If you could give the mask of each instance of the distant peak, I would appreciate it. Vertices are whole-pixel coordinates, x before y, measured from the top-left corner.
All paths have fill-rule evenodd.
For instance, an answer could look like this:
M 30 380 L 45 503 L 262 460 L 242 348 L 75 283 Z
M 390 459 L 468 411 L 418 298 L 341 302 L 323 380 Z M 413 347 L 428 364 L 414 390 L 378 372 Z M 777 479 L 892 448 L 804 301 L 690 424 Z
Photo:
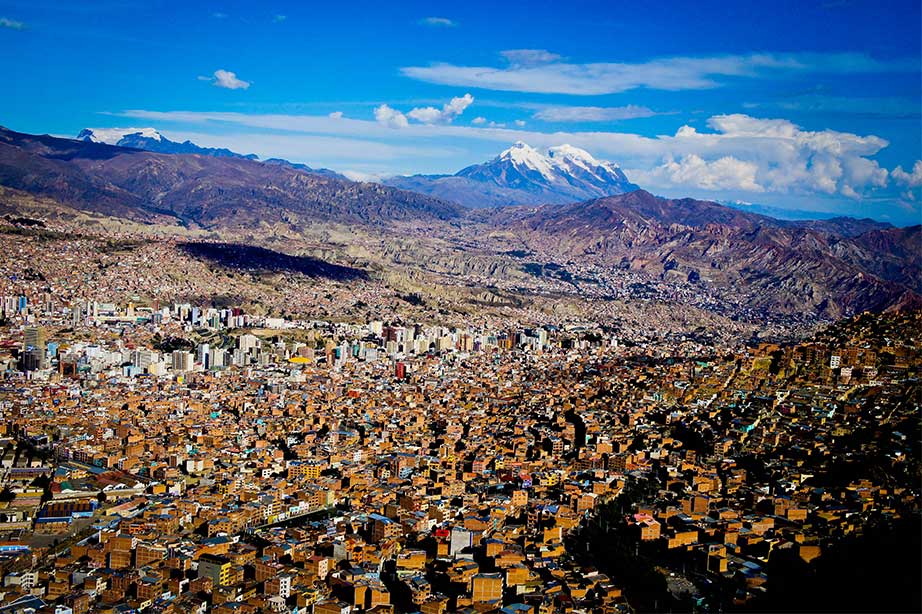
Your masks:
M 552 164 L 548 158 L 527 144 L 521 141 L 517 141 L 508 149 L 504 151 L 498 156 L 497 160 L 509 160 L 514 165 L 519 168 L 523 167 L 538 172 L 543 176 L 549 179 L 553 179 Z
M 617 164 L 607 161 L 597 159 L 584 149 L 567 144 L 562 144 L 548 148 L 542 152 L 520 140 L 516 142 L 497 156 L 498 160 L 508 159 L 518 163 L 523 163 L 532 168 L 543 168 L 547 167 L 558 168 L 567 171 L 572 164 L 590 171 L 595 167 L 603 166 L 609 169 L 616 168 Z
M 116 145 L 124 138 L 128 136 L 138 136 L 155 140 L 162 141 L 164 137 L 155 129 L 149 128 L 85 128 L 76 136 L 77 140 Z

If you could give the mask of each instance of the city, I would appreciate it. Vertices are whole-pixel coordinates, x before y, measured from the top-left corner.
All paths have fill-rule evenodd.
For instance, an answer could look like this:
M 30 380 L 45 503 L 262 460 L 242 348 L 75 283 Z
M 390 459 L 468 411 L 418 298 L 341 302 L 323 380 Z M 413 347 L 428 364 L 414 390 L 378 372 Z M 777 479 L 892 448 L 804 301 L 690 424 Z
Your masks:
M 3 532 L 4 604 L 61 603 L 72 611 L 339 611 L 630 611 L 628 607 L 728 608 L 760 603 L 776 552 L 806 564 L 870 527 L 891 528 L 918 514 L 918 346 L 919 314 L 856 318 L 802 343 L 729 349 L 695 342 L 637 343 L 587 327 L 498 330 L 371 322 L 343 323 L 252 316 L 237 308 L 91 303 L 61 306 L 48 294 L 2 297 L 4 381 Z M 615 531 L 635 570 L 663 569 L 657 581 L 627 571 L 584 538 L 599 532 Z
M 6 88 L 0 99 L 0 614 L 527 614 L 918 613 L 922 606 L 922 3 L 901 0 L 875 6 L 859 0 L 642 2 L 514 0 L 457 4 L 214 0 L 0 0 L 0 48 Z

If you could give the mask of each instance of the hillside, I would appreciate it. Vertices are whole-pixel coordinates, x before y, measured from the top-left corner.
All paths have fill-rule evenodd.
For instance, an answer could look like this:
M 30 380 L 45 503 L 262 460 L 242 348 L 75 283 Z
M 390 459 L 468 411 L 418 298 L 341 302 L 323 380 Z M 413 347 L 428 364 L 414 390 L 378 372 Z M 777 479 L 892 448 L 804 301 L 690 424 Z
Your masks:
M 57 201 L 76 208 L 115 216 L 152 221 L 159 215 L 170 215 L 188 224 L 215 229 L 225 227 L 257 227 L 262 224 L 284 223 L 294 228 L 317 221 L 378 224 L 405 219 L 445 220 L 459 217 L 464 210 L 457 205 L 422 195 L 374 184 L 353 182 L 319 175 L 286 165 L 268 164 L 241 158 L 155 153 L 91 142 L 27 135 L 0 128 L 0 184 Z

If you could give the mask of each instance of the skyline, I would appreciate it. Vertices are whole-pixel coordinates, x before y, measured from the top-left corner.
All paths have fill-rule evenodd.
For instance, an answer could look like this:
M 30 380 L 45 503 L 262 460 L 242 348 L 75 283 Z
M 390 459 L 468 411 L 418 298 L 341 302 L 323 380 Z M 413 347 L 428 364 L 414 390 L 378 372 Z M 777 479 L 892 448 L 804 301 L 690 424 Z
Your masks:
M 408 3 L 384 12 L 363 4 L 346 16 L 329 7 L 274 6 L 254 9 L 241 3 L 97 3 L 84 7 L 52 2 L 0 2 L 0 47 L 17 60 L 5 66 L 18 94 L 0 100 L 0 123 L 15 130 L 72 137 L 82 128 L 155 127 L 168 138 L 332 168 L 358 178 L 417 173 L 449 173 L 490 158 L 519 139 L 539 148 L 569 143 L 622 166 L 630 180 L 657 194 L 750 202 L 778 207 L 873 217 L 901 225 L 919 223 L 922 194 L 922 127 L 917 3 L 896 3 L 883 7 L 860 2 L 819 3 L 796 10 L 791 5 L 721 7 L 716 21 L 716 5 L 672 6 L 657 17 L 641 16 L 624 7 L 585 2 L 567 12 L 550 4 L 505 4 L 486 13 L 477 3 L 443 12 L 421 3 Z

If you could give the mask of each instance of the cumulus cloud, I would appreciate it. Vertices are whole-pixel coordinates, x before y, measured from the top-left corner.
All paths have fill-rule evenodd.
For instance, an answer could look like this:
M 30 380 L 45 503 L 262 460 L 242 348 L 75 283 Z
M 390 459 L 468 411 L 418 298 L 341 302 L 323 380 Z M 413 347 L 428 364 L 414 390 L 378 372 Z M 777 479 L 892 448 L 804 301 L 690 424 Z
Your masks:
M 652 185 L 669 186 L 686 186 L 709 190 L 741 190 L 753 192 L 762 192 L 766 190 L 755 180 L 758 170 L 757 163 L 744 161 L 728 156 L 709 162 L 694 154 L 689 154 L 676 161 L 670 156 L 659 166 L 648 172 L 641 172 L 642 178 L 633 175 L 634 180 Z
M 406 128 L 410 126 L 409 119 L 425 125 L 449 124 L 473 103 L 474 99 L 469 93 L 462 96 L 453 98 L 440 109 L 432 106 L 422 107 L 415 107 L 405 114 L 385 104 L 381 105 L 374 110 L 375 119 L 379 124 L 394 128 Z
M 474 102 L 474 98 L 468 93 L 463 96 L 453 98 L 440 109 L 433 107 L 421 107 L 415 108 L 408 112 L 407 116 L 415 120 L 425 124 L 448 123 L 464 112 L 464 110 Z
M 344 115 L 342 111 L 334 111 L 336 112 L 331 112 L 328 116 L 333 119 L 341 119 Z
M 552 106 L 540 109 L 532 116 L 536 119 L 553 122 L 590 122 L 613 121 L 651 117 L 657 113 L 646 107 L 634 105 L 627 105 L 618 107 L 576 106 Z
M 687 125 L 680 128 L 674 137 L 661 139 L 670 148 L 661 164 L 649 170 L 638 169 L 636 180 L 659 186 L 687 186 L 713 190 L 734 189 L 755 192 L 768 191 L 782 193 L 817 193 L 857 198 L 872 189 L 885 187 L 888 182 L 888 171 L 869 158 L 888 145 L 888 141 L 872 135 L 866 137 L 831 130 L 805 131 L 792 122 L 782 119 L 762 119 L 740 114 L 712 116 L 707 123 L 714 132 L 701 132 Z
M 392 128 L 405 128 L 409 126 L 408 118 L 402 113 L 392 108 L 386 104 L 382 104 L 374 109 L 374 114 L 375 120 L 380 124 Z
M 13 30 L 22 31 L 26 29 L 25 23 L 18 21 L 14 20 L 4 17 L 0 17 L 0 28 L 12 29 Z
M 435 27 L 457 27 L 457 22 L 445 17 L 437 17 L 433 16 L 424 18 L 419 21 L 420 25 Z
M 913 203 L 922 199 L 922 160 L 917 160 L 909 172 L 905 171 L 901 166 L 897 166 L 891 173 L 891 177 L 895 184 L 904 188 L 901 194 L 901 198 L 907 203 Z
M 771 53 L 701 57 L 670 57 L 635 63 L 613 62 L 579 64 L 563 62 L 557 55 L 545 50 L 509 50 L 500 54 L 510 63 L 507 67 L 484 66 L 462 66 L 439 62 L 428 66 L 403 67 L 402 74 L 421 81 L 446 85 L 506 91 L 584 95 L 602 95 L 643 88 L 673 91 L 706 89 L 720 86 L 722 77 L 764 77 L 774 73 L 789 72 L 828 74 L 892 72 L 912 72 L 919 69 L 919 59 L 878 61 L 864 54 L 852 53 Z
M 904 185 L 910 188 L 915 188 L 922 187 L 922 160 L 918 160 L 914 165 L 910 172 L 903 171 L 902 166 L 898 166 L 892 171 L 891 175 L 895 182 L 899 184 Z
M 221 69 L 215 71 L 212 78 L 206 77 L 199 77 L 200 80 L 209 80 L 217 87 L 234 90 L 239 89 L 248 89 L 251 84 L 250 82 L 239 79 L 234 72 Z
M 474 125 L 481 125 L 486 123 L 487 121 L 485 117 L 479 116 L 474 118 L 471 122 Z

